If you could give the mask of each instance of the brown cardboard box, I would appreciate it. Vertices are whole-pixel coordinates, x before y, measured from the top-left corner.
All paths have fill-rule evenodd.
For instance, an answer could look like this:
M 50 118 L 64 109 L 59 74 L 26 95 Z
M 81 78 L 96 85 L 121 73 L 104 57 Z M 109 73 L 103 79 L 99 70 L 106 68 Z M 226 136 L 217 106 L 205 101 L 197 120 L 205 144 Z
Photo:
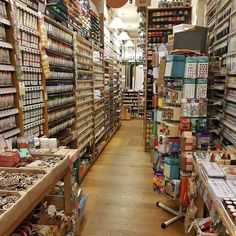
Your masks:
M 152 57 L 152 65 L 153 67 L 157 67 L 159 64 L 159 53 L 157 52 L 153 52 Z
M 191 151 L 193 148 L 193 137 L 192 132 L 188 131 L 184 131 L 186 132 L 183 132 L 180 138 L 180 146 L 181 150 L 186 151 Z
M 164 135 L 168 137 L 179 137 L 179 124 L 170 123 L 166 122 L 161 122 L 159 126 L 158 124 L 158 135 Z
M 144 7 L 151 6 L 151 0 L 135 0 L 135 6 L 138 7 Z
M 191 152 L 187 152 L 183 151 L 182 153 L 181 151 L 180 158 L 180 169 L 183 171 L 188 171 L 186 172 L 193 171 L 193 153 Z
M 131 120 L 131 114 L 128 108 L 124 106 L 122 106 L 121 109 L 121 119 L 124 120 Z

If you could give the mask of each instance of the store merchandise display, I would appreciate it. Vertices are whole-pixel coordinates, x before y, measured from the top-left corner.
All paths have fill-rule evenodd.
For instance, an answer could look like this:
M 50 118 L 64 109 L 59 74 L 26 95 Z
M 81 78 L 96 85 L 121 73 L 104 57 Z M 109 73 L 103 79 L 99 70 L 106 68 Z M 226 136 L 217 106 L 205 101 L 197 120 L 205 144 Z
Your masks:
M 0 153 L 1 178 L 0 195 L 0 221 L 5 222 L 7 217 L 13 219 L 0 228 L 0 235 L 22 234 L 22 232 L 34 235 L 47 232 L 53 235 L 65 235 L 65 232 L 76 233 L 85 213 L 85 207 L 88 196 L 77 188 L 101 152 L 120 126 L 120 107 L 121 103 L 120 72 L 120 45 L 117 45 L 117 36 L 109 29 L 109 37 L 106 46 L 102 35 L 104 19 L 98 12 L 95 5 L 91 8 L 88 1 L 60 1 L 56 4 L 49 4 L 44 13 L 44 5 L 46 1 L 37 1 L 33 0 L 23 1 L 17 0 L 9 1 L 1 0 L 0 5 L 0 78 L 0 127 L 1 141 L 5 137 L 4 149 Z M 105 65 L 105 50 L 109 51 L 106 57 L 106 65 L 108 69 L 108 77 L 104 79 Z M 35 217 L 34 211 L 40 211 L 40 217 L 36 220 L 31 218 L 31 212 Z M 106 22 L 107 26 L 114 16 L 109 12 L 111 16 Z M 79 149 L 72 150 L 65 147 L 74 147 Z M 57 148 L 58 144 L 63 147 Z
M 191 22 L 191 6 L 177 5 L 179 6 L 175 6 L 166 8 L 148 9 L 147 20 L 147 27 L 146 46 L 147 50 L 146 55 L 146 62 L 147 72 L 145 80 L 145 131 L 146 129 L 145 138 L 145 151 L 152 147 L 151 142 L 152 130 L 153 126 L 152 117 L 152 98 L 154 93 L 153 88 L 153 83 L 157 75 L 157 71 L 152 69 L 157 66 L 158 62 L 157 55 L 154 51 L 161 51 L 158 48 L 167 46 L 168 39 L 173 32 L 173 26 L 183 23 L 187 24 Z
M 143 112 L 143 91 L 129 90 L 123 90 L 122 93 L 122 105 L 124 108 L 124 109 L 128 110 L 128 113 L 130 113 L 132 118 L 139 118 L 144 116 L 142 116 Z M 121 118 L 125 120 L 125 116 Z
M 81 157 L 84 153 L 88 145 L 92 146 L 93 132 L 93 127 L 94 123 L 93 118 L 93 105 L 94 101 L 93 88 L 93 52 L 92 43 L 78 36 L 77 37 L 77 45 L 76 43 L 77 51 L 77 58 L 78 76 L 76 81 L 77 115 L 77 120 L 76 124 L 78 133 L 78 146 L 81 151 Z
M 211 72 L 211 85 L 208 90 L 208 96 L 210 100 L 209 107 L 211 108 L 209 116 L 210 116 L 209 123 L 211 126 L 211 137 L 212 145 L 216 145 L 220 143 L 227 145 L 235 142 L 235 132 L 233 128 L 234 123 L 232 113 L 234 106 L 233 94 L 234 92 L 233 87 L 230 87 L 230 81 L 234 81 L 234 75 L 232 73 L 235 66 L 233 61 L 234 55 L 234 49 L 231 47 L 234 45 L 235 27 L 233 23 L 233 20 L 235 16 L 235 2 L 231 1 L 219 3 L 215 1 L 208 1 L 207 6 L 206 18 L 209 29 L 209 46 L 208 53 L 211 59 L 210 74 Z
M 210 221 L 209 227 L 202 227 L 206 233 L 210 228 L 213 235 L 234 235 L 235 233 L 234 209 L 235 195 L 235 187 L 234 180 L 229 180 L 232 176 L 233 166 L 235 153 L 235 149 L 232 145 L 223 150 L 212 151 L 204 152 L 198 151 L 193 154 L 194 173 L 189 180 L 190 183 L 188 191 L 190 191 L 189 198 L 190 203 L 188 207 L 187 214 L 185 220 L 185 226 L 189 232 L 193 225 L 195 227 L 198 233 L 200 218 L 195 219 L 196 215 L 195 208 L 199 213 L 203 207 L 198 201 L 197 199 L 201 196 L 208 212 L 209 212 L 209 217 L 204 219 Z M 203 217 L 205 216 L 201 213 L 198 217 Z
M 16 80 L 15 65 L 14 58 L 13 45 L 10 43 L 13 43 L 8 36 L 9 35 L 13 27 L 10 22 L 10 17 L 7 11 L 7 8 L 10 2 L 2 1 L 1 0 L 0 5 L 1 12 L 0 16 L 2 20 L 1 28 L 0 40 L 0 49 L 1 53 L 0 60 L 0 73 L 1 77 L 0 88 L 0 98 L 1 102 L 0 107 L 0 133 L 4 135 L 7 138 L 15 137 L 20 131 L 17 127 L 16 117 L 15 116 L 19 110 L 15 106 L 16 89 L 13 87 Z
M 26 223 L 21 223 L 26 217 L 27 224 L 32 224 L 31 230 L 41 229 L 50 226 L 55 228 L 55 232 L 51 235 L 63 235 L 67 232 L 76 232 L 78 228 L 83 216 L 78 214 L 79 209 L 84 209 L 86 202 L 85 198 L 81 203 L 82 197 L 82 191 L 80 191 L 76 182 L 76 169 L 73 168 L 73 163 L 79 160 L 79 150 L 65 149 L 58 149 L 56 139 L 56 146 L 54 138 L 46 141 L 52 144 L 49 148 L 45 148 L 44 138 L 37 139 L 37 137 L 29 139 L 24 137 L 17 140 L 17 149 L 9 150 L 3 137 L 1 137 L 1 153 L 0 158 L 1 162 L 1 166 L 9 166 L 11 162 L 11 168 L 1 167 L 0 174 L 1 184 L 0 188 L 1 192 L 0 204 L 2 209 L 0 215 L 0 222 L 5 222 L 10 215 L 13 221 L 8 220 L 0 230 L 0 235 L 11 235 L 11 232 L 18 233 Z M 58 199 L 60 199 L 60 204 L 58 205 Z M 63 178 L 64 182 L 58 182 L 62 180 Z M 49 189 L 53 189 L 48 193 Z M 73 202 L 71 200 L 73 195 Z M 15 160 L 13 163 L 11 160 Z

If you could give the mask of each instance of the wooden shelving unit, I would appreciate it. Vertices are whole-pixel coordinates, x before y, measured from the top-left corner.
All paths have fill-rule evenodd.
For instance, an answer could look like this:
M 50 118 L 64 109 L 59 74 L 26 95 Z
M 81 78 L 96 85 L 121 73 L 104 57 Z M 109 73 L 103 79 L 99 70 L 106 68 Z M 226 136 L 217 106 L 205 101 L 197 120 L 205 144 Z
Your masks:
M 151 146 L 152 128 L 152 104 L 153 88 L 153 84 L 154 80 L 152 70 L 153 72 L 152 59 L 152 55 L 156 48 L 158 44 L 163 43 L 167 43 L 169 35 L 173 34 L 173 26 L 182 23 L 190 24 L 191 20 L 191 13 L 192 7 L 171 7 L 169 8 L 165 8 L 147 9 L 146 16 L 146 53 L 145 57 L 146 61 L 146 66 L 147 70 L 145 74 L 145 79 L 144 94 L 145 98 L 144 105 L 144 127 L 145 151 L 150 150 Z M 168 11 L 168 17 L 166 16 Z
M 0 100 L 2 101 L 0 104 L 0 120 L 1 124 L 0 133 L 2 135 L 7 139 L 16 137 L 22 130 L 22 117 L 19 113 L 21 112 L 19 101 L 20 97 L 18 83 L 16 75 L 15 47 L 13 37 L 14 33 L 13 28 L 13 21 L 11 13 L 12 7 L 10 3 L 5 1 L 1 1 L 2 7 L 1 16 L 1 27 L 3 32 L 0 45 L 1 55 L 5 53 L 6 57 L 1 57 L 0 66 L 0 73 L 1 77 L 0 88 Z
M 233 1 L 224 1 L 218 2 L 214 0 L 209 0 L 206 4 L 206 24 L 209 28 L 208 43 L 208 54 L 210 58 L 210 62 L 208 94 L 209 103 L 208 108 L 209 127 L 211 132 L 211 136 L 212 146 L 218 143 L 233 144 L 236 140 L 236 136 L 232 128 L 234 125 L 234 118 L 230 113 L 234 112 L 234 99 L 230 94 L 235 92 L 233 88 L 228 87 L 228 83 L 233 80 L 230 75 L 230 59 L 235 56 L 231 53 L 235 50 L 231 40 L 234 34 L 234 27 L 232 23 L 232 20 L 235 15 L 233 11 Z
M 10 235 L 43 199 L 47 196 L 49 191 L 55 186 L 56 186 L 57 182 L 63 179 L 64 183 L 64 210 L 67 216 L 72 216 L 73 212 L 73 208 L 71 199 L 72 193 L 72 187 L 71 164 L 75 161 L 74 157 L 78 157 L 78 150 L 64 150 L 62 155 L 62 151 L 58 151 L 57 154 L 50 154 L 50 156 L 58 156 L 59 154 L 65 158 L 52 168 L 43 169 L 41 168 L 9 168 L 8 171 L 15 173 L 23 172 L 35 174 L 41 174 L 42 178 L 38 181 L 31 187 L 25 191 L 6 191 L 0 189 L 0 193 L 5 193 L 11 195 L 19 196 L 20 197 L 18 201 L 10 207 L 7 211 L 0 215 L 0 223 L 2 223 L 2 227 L 0 229 L 0 235 Z M 7 168 L 0 168 L 2 172 Z
M 105 130 L 105 113 L 104 109 L 105 105 L 104 90 L 104 50 L 93 44 L 93 73 L 94 79 L 93 77 L 94 83 L 94 149 L 96 149 L 99 144 L 104 136 Z
M 94 141 L 94 86 L 93 63 L 93 48 L 92 43 L 78 35 L 76 35 L 76 57 L 77 65 L 76 88 L 76 122 L 77 136 L 78 136 L 77 140 L 77 144 L 82 156 L 88 146 L 92 146 Z
M 75 105 L 74 88 L 74 73 L 73 40 L 73 32 L 68 29 L 50 18 L 45 16 L 44 18 L 44 22 L 48 39 L 48 46 L 45 50 L 46 54 L 48 58 L 49 66 L 50 71 L 49 78 L 45 79 L 44 85 L 46 92 L 46 107 L 45 111 L 46 115 L 45 134 L 49 137 L 53 137 L 58 138 L 62 144 L 67 135 L 71 135 L 71 128 L 74 122 Z

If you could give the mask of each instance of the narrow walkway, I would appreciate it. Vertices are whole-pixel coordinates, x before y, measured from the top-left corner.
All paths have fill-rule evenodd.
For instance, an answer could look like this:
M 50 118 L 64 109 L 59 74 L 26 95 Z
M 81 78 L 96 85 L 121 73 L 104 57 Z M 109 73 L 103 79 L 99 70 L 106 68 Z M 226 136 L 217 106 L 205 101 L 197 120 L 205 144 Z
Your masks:
M 119 130 L 107 146 L 84 180 L 81 186 L 89 195 L 86 211 L 86 215 L 81 230 L 80 236 L 173 236 L 184 236 L 183 223 L 178 222 L 164 230 L 160 228 L 160 223 L 168 219 L 172 216 L 161 209 L 158 209 L 155 205 L 157 199 L 165 203 L 174 204 L 167 201 L 165 197 L 160 196 L 153 192 L 152 185 L 152 166 L 150 160 L 150 153 L 145 153 L 143 144 L 142 121 L 125 121 Z

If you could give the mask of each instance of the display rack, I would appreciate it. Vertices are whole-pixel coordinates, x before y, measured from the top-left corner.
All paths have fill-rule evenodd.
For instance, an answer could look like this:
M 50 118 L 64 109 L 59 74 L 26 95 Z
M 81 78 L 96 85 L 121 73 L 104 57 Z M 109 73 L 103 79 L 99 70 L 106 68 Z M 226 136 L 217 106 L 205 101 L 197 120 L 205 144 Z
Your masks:
M 209 46 L 208 54 L 210 57 L 210 73 L 211 77 L 210 84 L 208 88 L 209 108 L 209 125 L 211 133 L 211 140 L 213 145 L 220 143 L 224 145 L 235 144 L 236 138 L 234 126 L 235 124 L 234 120 L 235 118 L 234 113 L 235 109 L 234 98 L 234 77 L 235 65 L 233 61 L 235 57 L 235 42 L 234 38 L 235 34 L 235 27 L 233 23 L 235 19 L 235 5 L 234 1 L 222 1 L 208 0 L 206 6 L 206 24 L 209 28 L 209 38 L 208 36 Z
M 74 68 L 73 45 L 73 32 L 48 17 L 44 17 L 46 31 L 47 31 L 48 42 L 49 46 L 46 49 L 46 53 L 48 60 L 50 72 L 45 84 L 47 95 L 47 109 L 45 133 L 48 137 L 52 137 L 59 138 L 60 142 L 64 142 L 64 138 L 71 133 L 70 129 L 74 122 L 75 103 L 74 90 Z
M 95 141 L 94 139 L 95 144 L 94 149 L 96 149 L 104 135 L 105 131 L 105 113 L 104 109 L 105 105 L 104 90 L 104 50 L 93 44 L 93 70 L 94 90 L 94 133 Z
M 22 131 L 22 127 L 21 116 L 17 115 L 21 109 L 19 106 L 19 99 L 18 86 L 16 74 L 16 67 L 14 45 L 13 34 L 13 30 L 11 14 L 11 4 L 7 1 L 0 1 L 1 12 L 0 16 L 1 20 L 1 38 L 0 49 L 1 53 L 0 62 L 0 73 L 1 77 L 0 88 L 0 98 L 1 102 L 0 109 L 0 133 L 7 139 L 13 138 Z M 16 127 L 21 127 L 21 131 L 19 128 Z
M 89 2 L 86 0 L 84 1 L 74 0 L 72 1 L 67 1 L 68 15 L 69 22 L 72 27 L 84 37 L 86 37 L 90 38 L 91 34 L 91 26 L 92 28 L 91 22 L 92 24 L 90 17 Z
M 54 167 L 45 169 L 39 168 L 21 167 L 23 168 L 8 168 L 7 171 L 15 173 L 25 173 L 38 174 L 43 176 L 34 184 L 28 189 L 24 191 L 6 191 L 0 188 L 0 192 L 4 194 L 18 196 L 19 200 L 8 209 L 7 211 L 0 215 L 0 221 L 2 225 L 0 229 L 0 235 L 10 235 L 22 222 L 42 200 L 43 198 L 47 196 L 49 191 L 58 183 L 58 181 L 64 180 L 64 211 L 67 216 L 72 216 L 73 208 L 71 199 L 72 193 L 72 187 L 71 164 L 75 161 L 74 157 L 79 155 L 76 154 L 78 150 L 70 150 L 66 150 L 66 155 L 64 155 L 64 159 Z M 6 168 L 0 167 L 1 171 L 7 170 Z M 50 156 L 57 155 L 51 153 Z M 59 235 L 64 235 L 63 233 Z
M 150 144 L 151 139 L 152 119 L 151 120 L 152 114 L 152 106 L 153 84 L 153 74 L 152 57 L 153 53 L 157 48 L 158 44 L 167 43 L 169 35 L 173 34 L 173 26 L 181 23 L 185 23 L 187 24 L 191 23 L 191 7 L 186 7 L 181 7 L 160 8 L 154 9 L 147 9 L 146 24 L 146 57 L 145 55 L 146 61 L 146 65 L 147 71 L 145 77 L 145 94 L 144 117 L 144 125 L 145 133 L 144 131 L 145 143 L 145 151 L 151 148 L 151 142 Z
M 87 147 L 92 145 L 94 137 L 94 120 L 93 116 L 94 110 L 94 87 L 93 64 L 93 48 L 92 43 L 78 35 L 76 37 L 77 42 L 76 45 L 77 67 L 76 92 L 76 127 L 78 134 L 77 144 L 82 156 L 85 152 Z
M 131 112 L 132 117 L 134 118 L 138 118 L 139 116 L 139 108 L 140 102 L 139 91 L 133 90 L 123 90 L 122 93 L 122 105 L 125 107 L 129 108 Z
M 39 19 L 38 12 L 30 8 L 26 5 L 20 1 L 12 1 L 12 10 L 17 14 L 13 14 L 14 26 L 14 32 L 16 40 L 17 76 L 19 83 L 19 88 L 21 87 L 19 91 L 20 96 L 21 110 L 20 114 L 22 117 L 22 124 L 20 125 L 21 133 L 25 135 L 39 136 L 43 135 L 44 128 L 43 130 L 45 120 L 44 117 L 44 89 L 42 85 L 42 79 L 41 60 L 39 44 L 40 40 L 40 37 L 38 29 L 39 27 Z M 27 16 L 33 20 L 30 21 L 24 21 L 23 14 L 27 15 Z M 22 89 L 23 86 L 25 91 L 20 92 Z

